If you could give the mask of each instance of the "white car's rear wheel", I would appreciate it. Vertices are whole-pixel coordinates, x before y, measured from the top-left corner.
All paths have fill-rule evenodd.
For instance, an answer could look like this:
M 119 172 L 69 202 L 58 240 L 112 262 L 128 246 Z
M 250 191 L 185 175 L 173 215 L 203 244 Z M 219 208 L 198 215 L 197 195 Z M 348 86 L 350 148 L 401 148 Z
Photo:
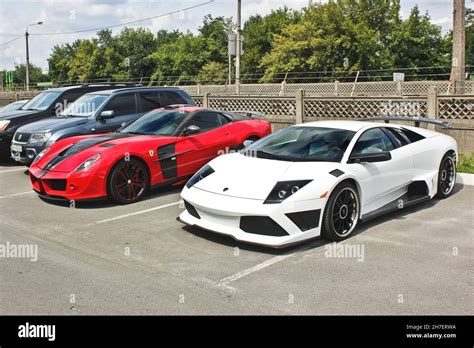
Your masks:
M 358 194 L 356 189 L 350 182 L 343 182 L 334 189 L 329 198 L 326 207 L 323 218 L 322 234 L 323 238 L 331 240 L 338 241 L 345 239 L 350 236 L 356 227 L 359 220 L 360 203 Z
M 445 154 L 441 161 L 439 169 L 438 177 L 437 198 L 445 198 L 449 196 L 452 192 L 454 188 L 456 175 L 455 155 L 451 152 Z

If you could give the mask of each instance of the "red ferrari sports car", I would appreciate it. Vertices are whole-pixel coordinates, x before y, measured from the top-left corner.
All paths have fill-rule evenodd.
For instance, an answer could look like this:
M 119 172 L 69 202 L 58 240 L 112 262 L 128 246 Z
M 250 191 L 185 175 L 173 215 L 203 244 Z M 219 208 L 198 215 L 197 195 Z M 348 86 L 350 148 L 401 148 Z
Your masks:
M 149 188 L 164 185 L 178 185 L 183 183 L 210 160 L 229 150 L 241 148 L 245 140 L 256 140 L 271 133 L 269 122 L 247 116 L 241 113 L 213 110 L 192 106 L 176 106 L 153 110 L 113 133 L 72 137 L 56 142 L 39 154 L 28 170 L 33 188 L 42 197 L 55 199 L 76 200 L 103 198 L 109 197 L 117 203 L 124 204 L 136 202 L 144 196 Z

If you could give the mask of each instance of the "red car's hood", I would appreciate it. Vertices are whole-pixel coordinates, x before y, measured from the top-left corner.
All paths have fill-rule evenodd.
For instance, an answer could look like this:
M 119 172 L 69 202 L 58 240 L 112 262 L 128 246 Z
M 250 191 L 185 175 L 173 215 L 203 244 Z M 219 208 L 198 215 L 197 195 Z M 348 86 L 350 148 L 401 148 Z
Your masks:
M 62 140 L 52 145 L 44 156 L 31 166 L 36 167 L 44 170 L 62 172 L 71 172 L 86 160 L 91 157 L 99 153 L 104 157 L 110 153 L 119 151 L 125 155 L 127 151 L 127 146 L 131 143 L 145 143 L 153 141 L 154 144 L 163 145 L 176 141 L 176 137 L 155 136 L 141 135 L 133 135 L 121 133 L 110 133 L 108 134 L 73 137 Z

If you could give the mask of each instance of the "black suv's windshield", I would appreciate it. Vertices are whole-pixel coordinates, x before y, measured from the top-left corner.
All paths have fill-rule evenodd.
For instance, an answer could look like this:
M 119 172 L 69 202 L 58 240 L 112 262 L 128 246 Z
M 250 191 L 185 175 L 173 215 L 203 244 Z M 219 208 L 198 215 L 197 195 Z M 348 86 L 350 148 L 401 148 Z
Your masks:
M 76 101 L 68 105 L 65 110 L 61 114 L 62 116 L 83 117 L 88 117 L 94 114 L 97 109 L 100 108 L 109 95 L 105 94 L 86 94 L 77 99 Z
M 189 112 L 182 110 L 168 110 L 155 110 L 148 113 L 139 118 L 134 122 L 120 130 L 121 133 L 152 135 L 159 135 L 170 136 L 175 134 L 177 129 L 181 124 Z
M 43 111 L 49 108 L 61 93 L 62 92 L 56 91 L 46 91 L 40 93 L 27 102 L 26 104 L 21 107 L 21 110 L 38 110 Z
M 246 148 L 244 154 L 254 154 L 258 157 L 271 159 L 293 161 L 315 161 L 340 162 L 348 145 L 356 132 L 340 129 L 316 127 L 303 127 L 290 127 L 268 136 Z

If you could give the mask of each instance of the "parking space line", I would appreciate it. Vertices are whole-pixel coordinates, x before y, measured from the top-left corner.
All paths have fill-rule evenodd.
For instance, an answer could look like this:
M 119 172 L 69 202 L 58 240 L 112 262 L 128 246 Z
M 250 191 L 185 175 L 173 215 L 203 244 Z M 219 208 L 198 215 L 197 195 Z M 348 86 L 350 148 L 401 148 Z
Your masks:
M 1 199 L 12 197 L 28 194 L 35 192 L 33 191 L 26 191 L 28 192 L 24 192 L 13 194 L 8 195 L 0 196 L 0 200 Z
M 102 220 L 96 222 L 95 224 L 100 224 L 109 222 L 129 217 L 154 211 L 166 208 L 180 204 L 183 201 L 177 201 L 179 202 L 175 202 L 167 204 L 152 208 L 127 214 L 121 215 L 115 217 Z
M 228 286 L 228 284 L 239 279 L 256 272 L 286 259 L 296 254 L 295 252 L 290 254 L 277 256 L 251 267 L 221 280 L 216 284 L 218 287 L 222 287 L 232 289 L 234 288 Z
M 236 273 L 228 277 L 222 279 L 214 284 L 218 287 L 224 288 L 231 291 L 237 290 L 229 285 L 230 283 L 254 273 L 289 258 L 295 255 L 300 252 L 313 248 L 324 243 L 319 240 L 318 239 L 317 244 L 310 243 L 296 250 L 290 254 L 276 256 L 244 270 Z
M 16 169 L 0 170 L 0 174 L 5 173 L 19 171 L 25 171 L 25 168 L 14 168 Z

